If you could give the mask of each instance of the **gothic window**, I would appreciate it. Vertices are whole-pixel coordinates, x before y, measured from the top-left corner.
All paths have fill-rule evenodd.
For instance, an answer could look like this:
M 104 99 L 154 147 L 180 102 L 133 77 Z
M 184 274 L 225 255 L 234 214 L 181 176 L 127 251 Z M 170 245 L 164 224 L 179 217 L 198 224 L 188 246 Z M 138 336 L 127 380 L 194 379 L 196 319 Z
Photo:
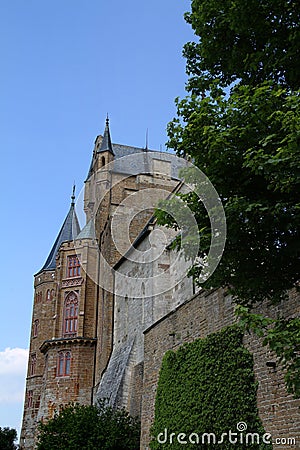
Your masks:
M 33 324 L 33 337 L 37 337 L 38 333 L 39 323 L 39 319 L 36 319 Z
M 60 352 L 58 356 L 58 366 L 57 375 L 59 376 L 63 376 L 64 374 L 64 353 L 62 352 Z
M 67 276 L 68 278 L 80 276 L 80 263 L 79 258 L 75 255 L 71 255 L 73 256 L 69 256 L 67 262 Z
M 53 300 L 55 295 L 55 292 L 53 288 L 50 293 L 50 300 Z
M 77 334 L 78 314 L 78 299 L 77 295 L 73 292 L 72 292 L 67 295 L 67 296 L 65 300 L 64 309 L 64 325 L 63 332 L 64 336 L 74 336 Z
M 70 375 L 71 361 L 71 354 L 70 352 L 66 352 L 65 355 L 65 375 Z
M 102 167 L 105 166 L 105 157 L 103 156 L 102 155 L 101 162 Z
M 48 288 L 46 297 L 49 302 L 51 299 L 51 294 L 49 289 Z
M 57 370 L 57 376 L 60 377 L 69 376 L 71 372 L 71 352 L 69 351 L 60 351 L 58 355 Z
M 36 371 L 36 366 L 37 358 L 35 353 L 33 354 L 31 354 L 30 361 L 30 376 L 31 376 L 35 375 Z
M 36 303 L 40 303 L 42 300 L 42 292 L 37 292 L 35 296 Z
M 31 390 L 30 389 L 27 393 L 27 407 L 30 408 L 33 406 L 33 391 Z

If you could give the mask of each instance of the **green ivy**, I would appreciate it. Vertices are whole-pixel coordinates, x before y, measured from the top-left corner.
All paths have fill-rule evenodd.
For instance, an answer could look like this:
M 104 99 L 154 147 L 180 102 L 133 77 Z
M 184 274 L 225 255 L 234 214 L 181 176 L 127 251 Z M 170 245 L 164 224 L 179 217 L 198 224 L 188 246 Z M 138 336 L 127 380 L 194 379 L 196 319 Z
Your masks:
M 259 417 L 256 401 L 257 383 L 254 378 L 252 354 L 243 346 L 243 333 L 237 326 L 231 326 L 209 336 L 181 346 L 176 352 L 168 351 L 163 358 L 158 385 L 155 406 L 155 419 L 151 430 L 152 436 L 151 449 L 212 449 L 238 449 L 243 450 L 246 448 L 269 449 L 273 446 L 262 442 L 262 438 L 265 432 Z M 232 435 L 231 439 L 239 438 L 237 443 L 229 442 L 228 438 L 224 436 L 223 443 L 213 443 L 213 439 L 209 441 L 207 436 L 202 440 L 203 433 L 214 433 L 217 440 L 221 440 L 222 433 L 229 433 L 229 429 L 238 435 Z M 260 437 L 260 442 L 252 444 L 250 438 L 247 446 L 245 442 L 247 433 L 258 433 Z M 239 422 L 246 422 L 247 430 L 242 433 L 236 429 Z M 181 436 L 178 440 L 188 440 L 185 444 L 177 442 L 179 433 L 184 433 L 185 437 Z M 194 433 L 198 434 L 200 441 L 198 445 Z M 170 433 L 176 433 L 171 440 Z M 158 443 L 157 436 L 161 433 L 160 438 Z M 191 436 L 193 443 L 188 442 Z

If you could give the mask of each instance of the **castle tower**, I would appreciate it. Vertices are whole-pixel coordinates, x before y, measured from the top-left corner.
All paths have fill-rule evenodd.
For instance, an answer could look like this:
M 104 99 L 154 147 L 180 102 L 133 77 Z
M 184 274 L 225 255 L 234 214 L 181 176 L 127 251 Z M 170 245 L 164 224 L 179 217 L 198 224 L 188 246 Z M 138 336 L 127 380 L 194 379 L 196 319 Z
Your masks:
M 94 217 L 98 208 L 97 199 L 103 196 L 103 191 L 108 191 L 110 186 L 112 165 L 115 156 L 113 150 L 110 133 L 108 116 L 107 118 L 103 138 L 100 134 L 96 139 L 91 164 L 87 178 L 85 182 L 84 205 L 84 210 L 86 214 L 86 219 L 88 223 Z M 104 202 L 100 202 L 102 211 L 104 207 Z
M 47 259 L 43 267 L 35 276 L 34 286 L 35 290 L 30 341 L 30 346 L 23 420 L 20 443 L 22 449 L 33 449 L 37 431 L 37 421 L 49 419 L 60 405 L 73 401 L 88 404 L 93 403 L 92 390 L 94 373 L 93 368 L 94 364 L 96 336 L 95 322 L 96 310 L 96 288 L 95 284 L 86 273 L 92 274 L 97 268 L 96 258 L 97 254 L 93 228 L 90 223 L 80 232 L 79 222 L 75 211 L 74 196 L 73 190 L 71 206 Z
M 153 205 L 148 203 L 149 189 L 157 193 L 157 202 L 161 197 L 161 191 L 166 197 L 179 181 L 173 175 L 169 155 L 158 152 L 149 152 L 143 148 L 112 143 L 110 135 L 109 122 L 107 117 L 103 136 L 96 136 L 92 159 L 85 184 L 84 197 L 84 209 L 86 216 L 86 224 L 81 232 L 75 210 L 75 199 L 73 191 L 70 209 L 55 242 L 43 267 L 35 276 L 35 298 L 33 308 L 32 327 L 23 421 L 20 443 L 23 450 L 34 449 L 38 421 L 50 419 L 56 410 L 70 402 L 78 402 L 82 404 L 93 404 L 101 389 L 100 383 L 113 355 L 114 345 L 114 292 L 107 285 L 107 279 L 113 279 L 113 267 L 141 232 L 153 213 Z M 119 224 L 127 223 L 128 217 L 132 217 L 128 231 L 129 240 L 117 229 L 120 246 L 116 246 L 115 237 L 112 231 L 112 222 L 117 219 Z M 137 193 L 141 194 L 138 203 L 134 200 Z M 134 199 L 125 207 L 126 199 Z
M 100 257 L 99 266 L 99 281 L 97 328 L 97 338 L 94 393 L 97 398 L 101 389 L 101 381 L 109 366 L 109 362 L 114 354 L 114 320 L 115 294 L 113 290 L 113 267 L 124 253 L 125 254 L 153 214 L 153 207 L 149 207 L 148 196 L 151 189 L 157 194 L 156 202 L 160 199 L 160 195 L 167 196 L 179 181 L 171 177 L 171 164 L 167 155 L 159 152 L 149 152 L 147 148 L 140 148 L 117 144 L 112 144 L 110 135 L 109 122 L 107 117 L 104 135 L 96 137 L 92 160 L 85 186 L 84 208 L 87 220 L 93 220 L 99 248 Z M 116 227 L 118 221 L 125 223 L 130 222 L 128 230 L 129 240 L 125 238 L 125 233 Z M 108 377 L 113 390 L 115 385 L 114 374 Z M 134 199 L 137 192 L 141 193 L 138 204 Z M 132 196 L 133 200 L 126 205 L 126 200 Z M 111 273 L 107 272 L 107 267 L 111 267 Z M 168 174 L 162 177 L 162 172 Z M 118 238 L 118 242 L 116 246 L 116 238 Z M 119 219 L 115 218 L 120 215 Z

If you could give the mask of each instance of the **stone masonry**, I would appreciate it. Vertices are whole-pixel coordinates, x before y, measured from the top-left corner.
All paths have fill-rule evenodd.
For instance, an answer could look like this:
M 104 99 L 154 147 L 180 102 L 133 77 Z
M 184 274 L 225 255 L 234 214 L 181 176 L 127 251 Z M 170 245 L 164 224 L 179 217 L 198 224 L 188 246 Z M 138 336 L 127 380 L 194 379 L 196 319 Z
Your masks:
M 72 401 L 88 405 L 105 396 L 113 406 L 123 406 L 133 415 L 142 416 L 141 449 L 148 450 L 150 428 L 153 421 L 156 388 L 162 359 L 166 351 L 220 330 L 234 321 L 234 309 L 230 296 L 221 290 L 196 293 L 192 280 L 185 275 L 188 262 L 169 247 L 177 233 L 158 226 L 153 217 L 154 208 L 159 200 L 182 188 L 182 184 L 178 178 L 179 162 L 166 153 L 150 152 L 146 149 L 111 143 L 108 119 L 103 136 L 97 136 L 84 191 L 84 210 L 87 223 L 81 231 L 76 214 L 74 191 L 70 209 L 45 264 L 34 278 L 34 296 L 28 367 L 20 448 L 24 450 L 33 450 L 36 446 L 38 422 L 47 420 L 64 405 Z M 295 401 L 285 392 L 283 374 L 277 366 L 275 370 L 268 368 L 265 363 L 275 359 L 254 336 L 245 336 L 245 344 L 254 356 L 255 373 L 259 383 L 258 406 L 265 429 L 275 437 L 295 437 L 297 442 L 296 448 L 300 448 L 300 401 Z M 268 315 L 281 314 L 285 317 L 300 316 L 299 298 L 291 291 L 289 301 L 274 308 L 262 310 Z
M 144 352 L 144 379 L 142 409 L 142 425 L 141 450 L 149 449 L 150 429 L 154 419 L 155 396 L 162 359 L 166 351 L 171 349 L 175 350 L 181 345 L 199 338 L 203 338 L 210 334 L 218 331 L 234 322 L 234 308 L 230 296 L 220 289 L 209 293 L 201 292 L 186 301 L 160 320 L 152 325 L 145 331 Z M 286 393 L 282 370 L 277 365 L 275 370 L 265 365 L 269 361 L 276 361 L 276 357 L 262 345 L 261 341 L 255 336 L 249 335 L 244 338 L 244 344 L 254 356 L 254 370 L 256 378 L 259 384 L 257 398 L 259 413 L 266 431 L 272 434 L 272 438 L 295 438 L 297 444 L 291 446 L 274 444 L 273 449 L 288 448 L 300 448 L 300 400 L 294 400 L 292 396 Z M 292 290 L 288 301 L 275 307 L 264 307 L 259 311 L 273 318 L 279 314 L 285 318 L 299 316 L 300 311 L 299 296 Z

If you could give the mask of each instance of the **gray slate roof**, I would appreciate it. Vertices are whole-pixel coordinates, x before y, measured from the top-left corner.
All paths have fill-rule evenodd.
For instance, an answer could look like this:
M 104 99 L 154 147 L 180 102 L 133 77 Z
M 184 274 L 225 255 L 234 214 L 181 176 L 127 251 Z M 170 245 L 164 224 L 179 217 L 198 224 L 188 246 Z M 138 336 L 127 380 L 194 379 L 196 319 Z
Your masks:
M 94 240 L 96 237 L 94 224 L 94 220 L 92 218 L 84 227 L 78 235 L 77 234 L 76 240 L 87 239 L 89 239 Z
M 44 265 L 40 271 L 50 270 L 54 270 L 56 267 L 56 258 L 58 251 L 60 247 L 63 242 L 72 241 L 75 239 L 80 232 L 80 227 L 78 219 L 75 210 L 75 206 L 73 200 L 69 211 L 64 222 L 56 239 L 48 257 Z
M 99 153 L 109 151 L 113 156 L 114 154 L 111 141 L 111 140 L 109 128 L 109 120 L 108 117 L 106 120 L 106 124 L 104 134 L 101 145 L 100 149 L 96 152 Z

